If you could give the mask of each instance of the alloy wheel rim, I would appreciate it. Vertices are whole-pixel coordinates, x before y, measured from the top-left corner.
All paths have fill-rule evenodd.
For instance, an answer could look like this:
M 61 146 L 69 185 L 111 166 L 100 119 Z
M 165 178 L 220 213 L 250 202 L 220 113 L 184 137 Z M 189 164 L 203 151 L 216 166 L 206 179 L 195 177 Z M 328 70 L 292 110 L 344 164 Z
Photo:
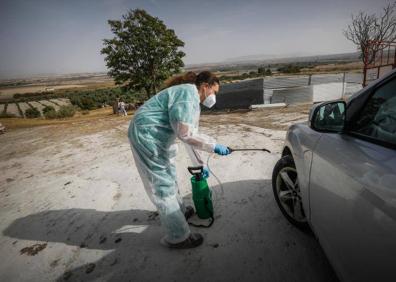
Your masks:
M 306 217 L 303 209 L 301 195 L 299 186 L 298 181 L 298 177 L 296 169 L 292 167 L 283 167 L 279 172 L 277 176 L 276 183 L 277 196 L 283 208 L 289 216 L 298 222 L 307 222 Z

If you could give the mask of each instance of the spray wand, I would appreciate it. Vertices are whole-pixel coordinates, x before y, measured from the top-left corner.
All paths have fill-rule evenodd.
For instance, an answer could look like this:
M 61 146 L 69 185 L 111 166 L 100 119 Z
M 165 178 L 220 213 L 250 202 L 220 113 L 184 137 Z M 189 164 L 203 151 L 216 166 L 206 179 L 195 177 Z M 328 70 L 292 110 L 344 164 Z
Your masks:
M 262 148 L 234 148 L 226 147 L 229 149 L 230 153 L 237 151 L 264 151 L 270 153 L 271 153 L 268 149 Z
M 229 149 L 230 153 L 238 151 L 261 151 L 271 153 L 271 151 L 267 149 L 263 148 L 234 148 L 226 147 Z M 216 175 L 214 174 L 209 165 L 209 161 L 211 157 L 214 154 L 209 154 L 206 163 L 206 165 L 211 175 L 213 175 L 219 184 L 221 189 L 221 194 L 224 195 L 224 191 L 222 183 Z

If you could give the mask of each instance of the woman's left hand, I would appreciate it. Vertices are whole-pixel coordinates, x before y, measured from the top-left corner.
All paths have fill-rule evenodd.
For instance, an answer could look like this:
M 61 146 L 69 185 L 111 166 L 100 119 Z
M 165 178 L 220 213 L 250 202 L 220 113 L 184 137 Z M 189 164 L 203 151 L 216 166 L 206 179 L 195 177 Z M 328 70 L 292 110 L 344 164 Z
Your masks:
M 210 174 L 208 169 L 205 167 L 204 166 L 202 173 L 202 174 L 205 179 L 209 177 Z

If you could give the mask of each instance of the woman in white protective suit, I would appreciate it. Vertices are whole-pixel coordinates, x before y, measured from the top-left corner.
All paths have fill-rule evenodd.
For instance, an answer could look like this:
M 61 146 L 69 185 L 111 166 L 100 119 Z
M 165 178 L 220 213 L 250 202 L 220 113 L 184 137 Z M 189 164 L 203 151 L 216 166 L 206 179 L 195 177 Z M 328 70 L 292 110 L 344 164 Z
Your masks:
M 160 219 L 166 235 L 160 242 L 172 248 L 193 248 L 203 243 L 203 237 L 198 233 L 191 233 L 187 220 L 194 212 L 192 207 L 185 208 L 178 192 L 174 159 L 176 155 L 176 146 L 175 142 L 176 136 L 187 145 L 189 154 L 195 166 L 204 165 L 197 150 L 202 150 L 210 153 L 214 152 L 220 155 L 226 155 L 230 153 L 227 147 L 216 143 L 212 138 L 198 133 L 198 126 L 200 114 L 200 102 L 207 107 L 212 107 L 216 101 L 216 95 L 219 90 L 219 79 L 212 73 L 205 71 L 197 75 L 191 71 L 184 75 L 172 78 L 167 84 L 168 88 L 163 90 L 144 103 L 135 114 L 129 126 L 128 135 L 136 165 L 147 193 L 159 212 Z M 205 168 L 205 176 L 210 175 Z

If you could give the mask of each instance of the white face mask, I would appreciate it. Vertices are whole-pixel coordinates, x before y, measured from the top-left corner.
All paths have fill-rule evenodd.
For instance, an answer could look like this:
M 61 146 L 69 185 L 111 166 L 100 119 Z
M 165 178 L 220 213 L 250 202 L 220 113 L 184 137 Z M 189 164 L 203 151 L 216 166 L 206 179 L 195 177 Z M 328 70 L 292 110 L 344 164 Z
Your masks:
M 215 105 L 216 101 L 216 95 L 214 94 L 210 94 L 210 95 L 206 97 L 204 101 L 201 103 L 205 106 L 209 108 L 213 107 Z

